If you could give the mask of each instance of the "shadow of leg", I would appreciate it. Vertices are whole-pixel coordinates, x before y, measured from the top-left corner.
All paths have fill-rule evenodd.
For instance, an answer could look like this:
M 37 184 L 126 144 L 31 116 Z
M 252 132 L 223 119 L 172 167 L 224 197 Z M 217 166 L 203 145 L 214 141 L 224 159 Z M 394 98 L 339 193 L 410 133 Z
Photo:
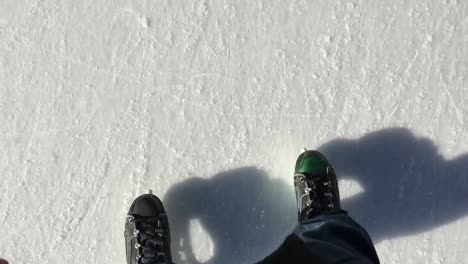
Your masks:
M 208 263 L 251 263 L 261 259 L 273 251 L 293 229 L 297 221 L 294 193 L 292 187 L 279 180 L 270 179 L 266 173 L 255 168 L 249 167 L 222 172 L 208 179 L 192 178 L 177 185 L 170 189 L 164 199 L 173 232 L 173 251 L 175 256 L 178 252 L 184 253 L 173 258 L 178 263 L 194 263 L 199 262 L 193 252 L 192 247 L 191 240 L 189 236 L 189 222 L 195 219 L 199 221 L 210 237 L 214 245 L 214 252 Z

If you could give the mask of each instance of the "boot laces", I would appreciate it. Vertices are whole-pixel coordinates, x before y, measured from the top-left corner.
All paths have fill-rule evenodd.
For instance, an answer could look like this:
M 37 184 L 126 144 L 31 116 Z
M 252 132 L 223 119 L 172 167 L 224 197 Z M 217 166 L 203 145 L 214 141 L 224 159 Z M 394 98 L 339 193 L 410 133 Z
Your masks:
M 136 257 L 139 264 L 166 264 L 170 263 L 166 254 L 168 254 L 168 239 L 164 229 L 164 225 L 167 220 L 166 214 L 162 214 L 155 217 L 149 217 L 133 219 L 135 225 L 134 236 L 137 242 L 135 246 L 138 252 Z
M 334 208 L 333 199 L 333 194 L 331 188 L 332 188 L 330 180 L 330 176 L 332 168 L 331 166 L 327 166 L 326 173 L 326 177 L 320 177 L 309 179 L 303 174 L 296 174 L 300 175 L 299 182 L 306 183 L 306 187 L 304 188 L 304 192 L 301 197 L 307 195 L 309 200 L 306 202 L 306 206 L 309 207 L 314 203 L 318 197 L 317 191 L 323 194 L 328 201 L 326 207 L 330 208 Z

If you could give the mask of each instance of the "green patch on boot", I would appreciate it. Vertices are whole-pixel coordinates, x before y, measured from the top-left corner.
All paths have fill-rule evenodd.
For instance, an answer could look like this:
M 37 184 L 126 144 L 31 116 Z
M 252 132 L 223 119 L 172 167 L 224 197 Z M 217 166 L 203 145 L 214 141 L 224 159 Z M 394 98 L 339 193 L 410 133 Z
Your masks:
M 300 155 L 297 160 L 295 168 L 295 174 L 303 174 L 322 175 L 327 173 L 327 167 L 329 166 L 329 162 L 326 159 L 321 153 L 317 151 L 307 150 Z

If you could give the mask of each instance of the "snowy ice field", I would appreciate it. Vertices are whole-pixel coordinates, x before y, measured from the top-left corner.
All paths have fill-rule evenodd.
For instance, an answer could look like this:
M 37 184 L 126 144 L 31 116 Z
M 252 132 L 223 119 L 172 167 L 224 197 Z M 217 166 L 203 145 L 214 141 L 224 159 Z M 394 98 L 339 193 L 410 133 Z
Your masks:
M 31 263 L 125 263 L 123 228 L 126 211 L 134 198 L 150 189 L 165 201 L 171 223 L 174 257 L 177 263 L 252 263 L 263 258 L 279 245 L 297 222 L 292 180 L 294 162 L 302 147 L 321 149 L 336 166 L 345 209 L 367 228 L 375 242 L 382 263 L 468 263 L 468 37 L 468 1 L 464 0 L 322 0 L 221 1 L 213 0 L 88 0 L 78 1 L 44 0 L 2 0 L 0 7 L 0 255 L 12 264 Z

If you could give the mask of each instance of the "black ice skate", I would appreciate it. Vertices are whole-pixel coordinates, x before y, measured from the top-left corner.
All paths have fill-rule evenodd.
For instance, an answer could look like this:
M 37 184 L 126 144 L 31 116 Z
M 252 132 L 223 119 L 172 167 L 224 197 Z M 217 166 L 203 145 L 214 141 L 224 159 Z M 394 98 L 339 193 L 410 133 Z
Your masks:
M 323 213 L 341 210 L 339 191 L 336 176 L 332 167 L 323 155 L 317 151 L 304 151 L 298 158 L 295 166 L 294 183 L 298 208 L 298 218 L 300 222 L 310 219 Z
M 144 194 L 135 199 L 129 210 L 125 226 L 125 234 L 127 264 L 172 264 L 170 248 L 170 234 L 168 220 L 165 210 L 162 203 L 159 198 L 151 194 Z

